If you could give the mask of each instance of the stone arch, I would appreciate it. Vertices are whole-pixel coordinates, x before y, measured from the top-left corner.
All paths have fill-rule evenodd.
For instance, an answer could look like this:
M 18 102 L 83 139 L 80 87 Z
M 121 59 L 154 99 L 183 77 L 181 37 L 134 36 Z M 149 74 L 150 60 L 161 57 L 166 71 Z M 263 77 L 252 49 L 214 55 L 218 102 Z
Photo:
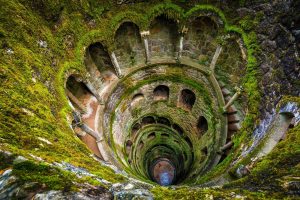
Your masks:
M 150 116 L 147 116 L 143 118 L 141 124 L 142 122 L 142 126 L 143 126 L 156 123 L 154 117 Z
M 207 120 L 204 116 L 200 116 L 197 123 L 197 132 L 199 135 L 200 136 L 201 136 L 207 132 L 208 130 L 208 124 Z
M 184 132 L 182 128 L 177 124 L 173 124 L 172 127 L 173 129 L 177 131 L 178 134 L 179 132 L 179 135 L 183 135 Z
M 76 110 L 78 110 L 82 113 L 86 113 L 87 111 L 86 105 L 84 105 L 84 96 L 91 96 L 92 94 L 91 92 L 85 84 L 80 80 L 78 76 L 70 75 L 67 79 L 65 88 L 66 94 L 72 104 Z
M 196 96 L 194 92 L 188 89 L 183 89 L 180 94 L 179 102 L 179 106 L 180 106 L 188 110 L 191 110 L 196 100 Z
M 170 120 L 164 117 L 158 117 L 157 119 L 157 123 L 162 124 L 167 126 L 171 126 L 171 124 Z
M 160 85 L 156 87 L 153 92 L 154 98 L 154 100 L 168 100 L 169 96 L 169 87 L 164 85 Z
M 169 19 L 164 15 L 160 15 L 153 19 L 153 20 L 150 25 L 149 48 L 152 60 L 156 58 L 154 57 L 175 57 L 176 55 L 179 38 L 179 30 L 177 22 L 171 19 Z
M 136 135 L 140 128 L 142 127 L 140 123 L 137 123 L 132 126 L 131 134 L 131 138 L 135 138 Z
M 79 136 L 82 141 L 88 146 L 97 157 L 103 159 L 102 155 L 98 146 L 97 141 L 98 137 L 96 125 L 98 122 L 95 117 L 99 106 L 99 103 L 96 98 L 89 89 L 79 76 L 71 75 L 67 78 L 65 90 L 68 97 L 75 111 L 79 111 L 82 115 L 78 115 L 82 124 L 83 125 L 74 125 L 73 123 L 75 133 Z M 89 134 L 85 134 L 86 131 Z
M 131 106 L 132 107 L 139 103 L 139 102 L 145 98 L 143 94 L 142 93 L 138 93 L 133 96 L 130 104 Z
M 85 63 L 87 67 L 88 72 L 94 76 L 95 77 L 99 78 L 103 84 L 106 84 L 112 81 L 117 78 L 117 73 L 111 60 L 111 58 L 108 51 L 99 41 L 88 46 L 86 53 Z
M 205 65 L 209 65 L 211 61 L 216 49 L 218 45 L 217 37 L 218 33 L 218 25 L 210 17 L 206 16 L 199 16 L 194 18 L 190 22 L 188 26 L 187 25 L 188 30 L 184 36 L 183 44 L 183 48 L 182 55 L 197 60 L 200 64 Z
M 139 28 L 135 23 L 128 21 L 126 21 L 121 24 L 116 31 L 114 38 L 115 42 L 116 49 L 114 51 L 120 67 L 122 71 L 123 71 L 135 65 L 145 63 L 144 47 L 142 41 Z
M 150 133 L 147 137 L 148 140 L 152 140 L 156 138 L 156 134 L 157 133 L 154 132 Z
M 125 146 L 126 146 L 125 151 L 126 149 L 126 153 L 128 156 L 131 150 L 131 146 L 132 148 L 133 142 L 131 140 L 127 140 Z

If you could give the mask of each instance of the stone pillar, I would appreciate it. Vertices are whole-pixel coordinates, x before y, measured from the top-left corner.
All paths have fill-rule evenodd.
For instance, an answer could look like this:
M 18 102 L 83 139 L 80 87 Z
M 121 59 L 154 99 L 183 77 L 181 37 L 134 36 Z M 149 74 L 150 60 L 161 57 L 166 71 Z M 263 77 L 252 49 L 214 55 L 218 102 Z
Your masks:
M 231 98 L 228 102 L 223 108 L 223 112 L 227 112 L 228 107 L 232 105 L 233 103 L 238 97 L 241 93 L 242 92 L 242 88 L 236 87 L 235 86 L 236 92 Z
M 66 88 L 66 93 L 67 95 L 70 99 L 79 109 L 81 113 L 86 113 L 86 111 L 87 111 L 85 106 L 76 98 L 78 97 L 76 97 L 67 89 Z
M 97 145 L 100 152 L 104 161 L 109 161 L 109 157 L 106 151 L 106 149 L 109 149 L 109 147 L 107 147 L 104 139 L 102 138 L 98 138 L 100 139 L 96 140 Z
M 221 147 L 219 152 L 222 153 L 226 150 L 232 147 L 233 146 L 233 142 L 231 141 L 225 144 L 225 145 Z
M 145 51 L 146 57 L 146 62 L 149 63 L 150 61 L 150 54 L 148 40 L 148 36 L 150 35 L 150 31 L 143 31 L 141 32 L 140 33 L 140 34 L 143 40 L 144 44 Z
M 117 76 L 119 77 L 117 78 L 122 78 L 123 75 L 122 75 L 120 67 L 115 54 L 114 52 L 111 52 L 110 57 L 112 61 L 112 63 L 116 72 Z
M 90 135 L 96 139 L 96 141 L 100 139 L 99 134 L 100 133 L 98 133 L 90 128 L 90 127 L 83 123 L 78 126 L 82 129 L 82 130 Z
M 222 50 L 222 46 L 218 46 L 216 50 L 212 60 L 210 66 L 211 71 L 214 72 L 216 63 L 219 56 Z
M 185 34 L 188 32 L 188 28 L 187 28 L 184 26 L 181 31 L 180 33 L 181 37 L 180 35 L 179 46 L 179 48 L 177 56 L 177 60 L 179 60 L 181 58 L 183 49 L 183 43 Z
M 184 37 L 182 34 L 180 37 L 179 45 L 179 49 L 177 57 L 177 61 L 178 60 L 181 58 L 182 54 L 183 46 L 183 41 Z
M 104 103 L 104 101 L 98 93 L 93 84 L 91 84 L 93 83 L 89 81 L 87 77 L 87 81 L 86 79 L 84 82 L 87 87 L 92 93 L 96 98 L 98 100 L 99 104 L 103 105 Z

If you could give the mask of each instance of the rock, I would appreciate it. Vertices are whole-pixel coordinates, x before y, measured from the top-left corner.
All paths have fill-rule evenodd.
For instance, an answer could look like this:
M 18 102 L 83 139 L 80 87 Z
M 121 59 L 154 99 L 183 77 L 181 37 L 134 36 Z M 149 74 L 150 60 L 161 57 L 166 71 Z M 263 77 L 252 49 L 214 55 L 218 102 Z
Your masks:
M 38 42 L 39 47 L 43 48 L 47 48 L 48 45 L 46 41 L 40 40 Z
M 248 175 L 250 171 L 249 170 L 246 166 L 242 165 L 241 165 L 237 168 L 236 173 L 235 175 L 239 178 L 241 178 L 247 175 L 247 173 Z
M 151 200 L 153 199 L 153 195 L 147 190 L 141 189 L 138 189 L 134 190 L 128 190 L 117 192 L 114 195 L 114 199 L 119 200 L 127 200 L 136 199 L 147 200 Z
M 300 181 L 287 181 L 289 182 L 285 182 L 283 187 L 287 190 L 288 190 L 288 193 L 291 194 L 296 195 L 300 195 Z
M 37 138 L 37 139 L 44 142 L 49 145 L 52 145 L 52 143 L 48 140 L 44 138 L 38 137 Z
M 95 196 L 79 192 L 76 192 L 64 193 L 60 191 L 49 191 L 47 192 L 39 193 L 34 196 L 33 199 L 38 200 L 59 200 L 63 199 L 82 200 L 91 200 L 108 199 L 112 199 L 112 195 L 108 193 L 103 193 L 97 196 Z
M 279 48 L 283 49 L 287 49 L 288 47 L 289 45 L 290 47 L 292 40 L 291 42 L 290 34 L 289 34 L 286 32 L 282 30 L 276 38 L 276 42 Z
M 262 49 L 268 52 L 272 52 L 276 50 L 275 49 L 277 48 L 277 46 L 275 41 L 268 40 L 264 40 L 266 41 L 263 41 L 261 45 Z
M 129 190 L 134 188 L 134 185 L 130 183 L 128 184 L 124 187 L 125 190 Z
M 242 18 L 246 16 L 250 16 L 248 15 L 252 16 L 255 15 L 255 11 L 251 9 L 247 8 L 240 8 L 236 10 L 240 18 Z
M 7 48 L 6 51 L 7 54 L 10 55 L 14 54 L 14 52 L 11 48 Z
M 26 159 L 26 158 L 22 156 L 19 156 L 14 159 L 13 164 L 16 164 L 21 163 L 29 159 Z
M 260 66 L 260 67 L 262 70 L 264 74 L 268 72 L 271 68 L 270 64 L 266 62 L 264 64 L 263 62 Z

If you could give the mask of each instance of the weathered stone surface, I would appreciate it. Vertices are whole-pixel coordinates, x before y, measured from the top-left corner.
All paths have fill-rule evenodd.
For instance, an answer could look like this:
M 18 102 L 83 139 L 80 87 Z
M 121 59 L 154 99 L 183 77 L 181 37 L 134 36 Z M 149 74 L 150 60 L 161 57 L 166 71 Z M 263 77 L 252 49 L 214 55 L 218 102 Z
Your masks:
M 38 200 L 58 200 L 62 199 L 71 200 L 99 200 L 103 199 L 104 200 L 113 199 L 113 196 L 109 193 L 108 192 L 102 193 L 99 191 L 93 191 L 95 192 L 87 191 L 86 193 L 78 192 L 67 192 L 65 193 L 61 191 L 49 191 L 47 192 L 39 193 L 35 195 L 34 195 L 33 199 Z

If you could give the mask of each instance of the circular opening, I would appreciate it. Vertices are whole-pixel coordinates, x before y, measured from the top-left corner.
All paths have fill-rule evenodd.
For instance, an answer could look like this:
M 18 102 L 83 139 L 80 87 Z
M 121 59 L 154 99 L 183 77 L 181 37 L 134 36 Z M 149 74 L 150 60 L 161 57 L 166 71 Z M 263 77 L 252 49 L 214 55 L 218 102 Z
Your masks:
M 170 160 L 166 158 L 158 158 L 153 164 L 151 169 L 153 181 L 157 182 L 160 185 L 165 186 L 170 185 L 174 182 L 175 178 L 175 173 L 176 171 L 174 166 Z

